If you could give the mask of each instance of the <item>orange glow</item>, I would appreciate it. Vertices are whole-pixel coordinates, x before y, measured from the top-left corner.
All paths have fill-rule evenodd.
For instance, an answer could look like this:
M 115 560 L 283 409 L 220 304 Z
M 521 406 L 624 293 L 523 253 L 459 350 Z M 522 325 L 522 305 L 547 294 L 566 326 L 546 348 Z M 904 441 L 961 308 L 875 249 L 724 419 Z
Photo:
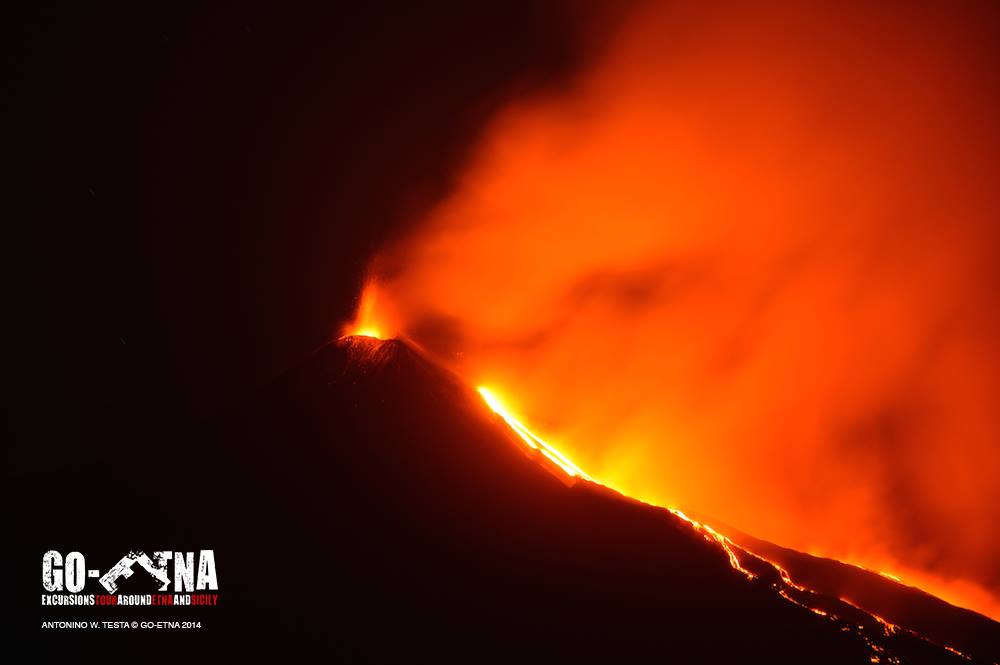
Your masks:
M 629 496 L 662 506 L 680 506 L 771 542 L 897 576 L 955 604 L 1000 618 L 1000 532 L 988 526 L 1000 523 L 1000 272 L 1000 171 L 992 40 L 971 11 L 960 16 L 918 2 L 901 9 L 878 3 L 735 3 L 724 11 L 684 2 L 644 4 L 568 85 L 545 95 L 516 99 L 496 114 L 442 201 L 375 257 L 353 330 L 410 339 L 473 386 L 487 380 L 518 399 L 515 432 L 554 464 L 586 471 Z M 558 453 L 522 427 L 533 422 L 560 449 Z
M 493 391 L 480 385 L 477 390 L 491 410 L 502 418 L 529 448 L 539 451 L 571 478 L 582 478 L 596 484 L 603 484 L 587 475 L 556 449 L 532 432 L 520 421 L 515 417 Z M 727 538 L 710 527 L 690 518 L 679 509 L 666 507 L 669 512 L 686 522 L 696 531 L 700 533 L 708 540 L 721 546 L 726 553 L 733 568 L 750 579 L 755 579 L 755 575 L 743 567 L 736 552 L 738 548 Z M 788 574 L 781 570 L 782 576 L 786 583 L 791 584 Z
M 481 386 L 476 389 L 492 411 L 498 415 L 513 429 L 529 448 L 538 451 L 566 473 L 570 477 L 579 477 L 588 480 L 593 480 L 556 449 L 533 433 L 511 414 L 498 397 L 489 389 Z
M 354 330 L 356 331 L 348 334 L 357 336 L 370 337 L 377 339 L 382 339 L 382 336 L 378 329 L 370 327 L 365 327 Z
M 386 337 L 375 317 L 376 311 L 377 287 L 372 283 L 368 283 L 363 289 L 354 321 L 344 326 L 341 331 L 341 336 L 361 336 L 382 339 Z
M 718 543 L 726 553 L 729 558 L 730 564 L 734 569 L 741 573 L 749 579 L 753 579 L 757 576 L 742 566 L 738 556 L 736 552 L 737 548 L 731 541 L 708 526 L 700 523 L 690 518 L 677 508 L 666 508 L 674 515 L 689 523 L 693 528 L 704 536 L 709 540 Z M 783 577 L 787 583 L 792 584 L 786 573 Z
M 811 590 L 794 582 L 786 569 L 775 563 L 739 548 L 730 539 L 711 528 L 691 518 L 676 508 L 657 506 L 665 509 L 670 513 L 690 525 L 692 529 L 723 550 L 728 557 L 730 566 L 749 580 L 757 579 L 757 575 L 742 565 L 740 555 L 754 558 L 775 569 L 782 583 L 773 585 L 780 597 L 817 615 L 844 624 L 840 617 L 796 599 L 791 594 L 792 590 L 800 592 L 807 598 L 814 594 Z M 533 433 L 511 413 L 494 391 L 480 385 L 477 391 L 490 409 L 502 419 L 531 450 L 540 452 L 571 478 L 580 478 L 595 484 L 604 485 L 587 475 L 549 444 Z M 840 598 L 841 602 L 861 611 L 875 620 L 885 635 L 889 636 L 903 629 L 887 620 L 856 605 L 848 599 Z M 871 662 L 879 663 L 884 656 L 884 649 L 869 638 L 863 626 L 851 626 L 872 650 Z M 969 656 L 952 647 L 938 644 L 943 648 L 970 661 Z M 885 573 L 878 573 L 899 582 L 897 577 Z M 907 631 L 919 638 L 918 634 Z

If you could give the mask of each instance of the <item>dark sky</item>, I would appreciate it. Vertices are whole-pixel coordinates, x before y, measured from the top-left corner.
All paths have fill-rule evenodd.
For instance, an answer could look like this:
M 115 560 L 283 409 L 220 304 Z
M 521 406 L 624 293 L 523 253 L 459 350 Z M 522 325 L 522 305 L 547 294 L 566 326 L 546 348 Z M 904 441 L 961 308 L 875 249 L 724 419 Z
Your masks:
M 14 391 L 8 406 L 16 430 L 11 462 L 16 470 L 32 473 L 43 464 L 70 465 L 120 441 L 184 427 L 235 401 L 325 343 L 352 311 L 366 262 L 381 243 L 447 191 L 448 183 L 490 113 L 513 94 L 565 83 L 579 65 L 585 42 L 607 28 L 609 14 L 569 3 L 505 2 L 330 5 L 322 9 L 285 8 L 274 3 L 232 3 L 201 10 L 128 6 L 96 8 L 75 3 L 37 6 L 5 25 L 7 144 L 17 175 L 12 182 L 12 253 Z

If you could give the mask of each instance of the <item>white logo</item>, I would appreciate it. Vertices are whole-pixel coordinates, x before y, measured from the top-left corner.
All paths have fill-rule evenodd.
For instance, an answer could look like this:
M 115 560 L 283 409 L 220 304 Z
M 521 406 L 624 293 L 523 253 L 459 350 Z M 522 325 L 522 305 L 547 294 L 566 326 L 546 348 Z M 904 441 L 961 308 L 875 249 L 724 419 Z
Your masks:
M 218 590 L 218 584 L 214 554 L 214 550 L 199 550 L 195 568 L 195 552 L 154 551 L 152 558 L 141 551 L 131 551 L 124 556 L 102 576 L 98 569 L 87 569 L 83 555 L 79 552 L 71 552 L 64 558 L 58 551 L 50 550 L 42 556 L 42 584 L 47 592 L 59 592 L 80 593 L 84 589 L 87 578 L 99 578 L 99 582 L 110 595 L 117 592 L 119 578 L 130 578 L 134 573 L 133 566 L 137 564 L 160 584 L 159 591 L 168 591 L 172 580 L 174 586 L 173 591 L 179 593 L 208 590 Z

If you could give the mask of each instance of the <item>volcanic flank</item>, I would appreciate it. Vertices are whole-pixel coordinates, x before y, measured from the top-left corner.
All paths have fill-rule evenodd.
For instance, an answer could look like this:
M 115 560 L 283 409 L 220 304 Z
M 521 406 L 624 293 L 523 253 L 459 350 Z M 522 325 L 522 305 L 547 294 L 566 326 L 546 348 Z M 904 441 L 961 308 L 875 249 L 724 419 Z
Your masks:
M 289 633 L 351 661 L 395 662 L 412 659 L 566 661 L 572 659 L 626 661 L 652 659 L 685 662 L 962 662 L 961 657 L 833 598 L 816 595 L 783 581 L 780 571 L 730 544 L 728 553 L 716 537 L 668 511 L 636 502 L 582 479 L 573 480 L 526 449 L 515 432 L 487 408 L 478 394 L 403 342 L 353 336 L 336 341 L 220 423 L 210 436 L 225 441 L 246 463 L 243 471 L 256 487 L 245 512 L 286 510 L 289 522 L 268 535 L 277 551 L 265 555 L 284 558 L 288 547 L 322 563 L 321 587 L 288 581 L 273 606 L 262 608 Z
M 594 661 L 882 663 L 966 662 L 966 658 L 834 598 L 797 587 L 778 569 L 675 513 L 634 501 L 581 477 L 570 478 L 556 465 L 548 465 L 469 387 L 403 342 L 353 336 L 328 345 L 299 367 L 171 449 L 179 459 L 194 458 L 207 479 L 178 494 L 148 487 L 149 501 L 122 507 L 116 519 L 149 525 L 158 538 L 211 543 L 219 560 L 220 608 L 211 618 L 213 631 L 189 636 L 191 648 L 212 648 L 220 634 L 230 638 L 225 652 L 275 658 L 320 653 L 337 662 L 543 662 Z M 155 517 L 157 509 L 192 516 L 186 528 L 165 535 Z M 119 646 L 149 650 L 142 638 L 131 636 Z M 979 640 L 974 658 L 996 659 Z M 963 621 L 962 615 L 944 613 L 939 621 Z

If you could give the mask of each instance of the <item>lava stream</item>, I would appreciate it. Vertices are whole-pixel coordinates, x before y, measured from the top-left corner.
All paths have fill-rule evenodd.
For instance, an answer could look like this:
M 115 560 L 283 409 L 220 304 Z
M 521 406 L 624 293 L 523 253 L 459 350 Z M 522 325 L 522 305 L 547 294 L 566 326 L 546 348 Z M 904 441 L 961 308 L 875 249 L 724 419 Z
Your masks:
M 856 625 L 834 614 L 794 598 L 791 592 L 796 591 L 807 597 L 818 596 L 817 592 L 794 582 L 787 570 L 778 564 L 741 548 L 711 527 L 689 517 L 680 509 L 652 504 L 645 501 L 633 499 L 650 506 L 664 509 L 688 524 L 708 541 L 721 547 L 726 554 L 731 567 L 749 580 L 758 579 L 759 575 L 746 568 L 741 561 L 741 557 L 751 557 L 771 568 L 777 573 L 781 581 L 772 585 L 782 598 L 817 615 L 850 627 L 872 650 L 872 663 L 880 663 L 886 656 L 885 649 L 870 639 L 862 625 Z M 580 479 L 618 492 L 588 475 L 549 443 L 529 430 L 504 404 L 494 391 L 484 386 L 478 386 L 477 391 L 491 410 L 501 418 L 530 450 L 539 453 L 564 472 L 572 483 Z M 862 612 L 876 621 L 887 636 L 900 631 L 904 631 L 920 639 L 927 640 L 913 631 L 902 628 L 844 599 L 837 600 Z M 937 645 L 970 661 L 971 657 L 947 645 Z M 899 579 L 880 572 L 890 579 Z

